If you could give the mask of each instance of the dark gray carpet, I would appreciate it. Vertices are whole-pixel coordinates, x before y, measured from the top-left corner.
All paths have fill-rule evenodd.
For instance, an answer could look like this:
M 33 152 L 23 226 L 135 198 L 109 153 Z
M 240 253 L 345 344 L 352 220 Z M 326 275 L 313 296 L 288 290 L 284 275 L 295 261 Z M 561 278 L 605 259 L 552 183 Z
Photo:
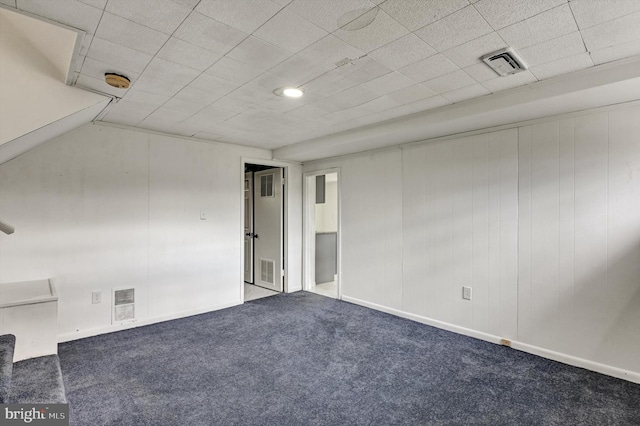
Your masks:
M 73 425 L 444 425 L 477 424 L 504 425 L 640 425 L 640 385 L 605 376 L 339 301 L 304 292 L 255 300 L 239 307 L 102 336 L 61 344 L 59 351 Z
M 66 403 L 65 392 L 57 354 L 19 361 L 14 364 L 12 384 L 9 398 L 11 403 L 28 403 L 32 404 L 41 403 Z
M 12 379 L 13 365 L 13 358 L 15 346 L 15 336 L 10 334 L 0 335 L 0 403 L 7 403 Z

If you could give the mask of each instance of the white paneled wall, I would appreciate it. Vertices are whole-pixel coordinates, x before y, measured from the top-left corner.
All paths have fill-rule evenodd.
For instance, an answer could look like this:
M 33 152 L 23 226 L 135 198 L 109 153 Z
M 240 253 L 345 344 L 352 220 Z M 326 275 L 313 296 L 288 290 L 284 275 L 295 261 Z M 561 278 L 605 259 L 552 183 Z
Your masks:
M 640 167 L 640 109 L 636 107 L 569 118 L 520 128 L 520 237 L 519 252 L 520 282 L 519 293 L 519 341 L 599 363 L 633 371 L 640 372 L 640 335 L 637 331 L 640 326 Z
M 269 151 L 185 139 L 98 125 L 86 125 L 0 166 L 0 215 L 16 226 L 14 235 L 0 237 L 0 282 L 19 281 L 52 277 L 59 294 L 59 332 L 63 339 L 109 331 L 111 320 L 110 300 L 112 287 L 132 286 L 136 288 L 137 316 L 141 322 L 177 316 L 241 303 L 241 157 L 270 158 Z M 91 291 L 102 291 L 102 304 L 91 304 Z M 205 210 L 208 220 L 200 220 L 200 210 Z M 298 265 L 300 259 L 293 259 L 292 263 Z
M 342 227 L 342 262 L 349 267 L 343 268 L 342 283 L 348 296 L 397 309 L 402 309 L 402 292 L 396 287 L 402 276 L 402 155 L 400 149 L 384 155 L 368 155 L 347 160 L 341 176 L 341 188 L 343 192 L 341 197 Z
M 546 120 L 537 124 L 425 144 L 409 145 L 399 149 L 318 161 L 305 165 L 305 172 L 340 166 L 342 179 L 340 186 L 342 225 L 342 291 L 345 299 L 492 341 L 507 337 L 515 343 L 513 347 L 640 382 L 640 193 L 640 107 L 631 106 Z M 462 300 L 462 285 L 473 287 L 473 301 Z
M 517 130 L 508 130 L 426 145 L 409 147 L 403 150 L 403 283 L 402 290 L 404 311 L 483 332 L 510 338 L 516 338 L 517 226 Z M 471 286 L 473 290 L 473 301 L 462 300 L 462 286 Z

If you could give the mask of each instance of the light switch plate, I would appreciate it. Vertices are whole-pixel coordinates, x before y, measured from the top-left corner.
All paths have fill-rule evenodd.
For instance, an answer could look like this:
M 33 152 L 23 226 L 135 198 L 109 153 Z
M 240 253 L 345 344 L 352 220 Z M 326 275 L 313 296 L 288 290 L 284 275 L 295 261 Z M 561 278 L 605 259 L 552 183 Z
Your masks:
M 463 286 L 462 289 L 462 298 L 466 300 L 471 300 L 472 298 L 472 289 L 471 287 Z
M 200 219 L 203 220 L 207 220 L 206 213 L 206 211 L 202 210 L 200 212 Z
M 97 304 L 101 303 L 101 291 L 93 291 L 92 294 L 92 304 Z

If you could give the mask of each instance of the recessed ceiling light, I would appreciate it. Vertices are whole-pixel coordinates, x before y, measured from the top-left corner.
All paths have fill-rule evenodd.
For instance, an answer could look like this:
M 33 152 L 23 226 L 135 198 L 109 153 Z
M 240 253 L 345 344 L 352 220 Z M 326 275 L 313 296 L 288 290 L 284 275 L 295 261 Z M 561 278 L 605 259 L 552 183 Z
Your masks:
M 303 89 L 294 87 L 284 87 L 282 88 L 276 89 L 273 93 L 279 96 L 282 96 L 296 98 L 302 97 L 304 93 Z

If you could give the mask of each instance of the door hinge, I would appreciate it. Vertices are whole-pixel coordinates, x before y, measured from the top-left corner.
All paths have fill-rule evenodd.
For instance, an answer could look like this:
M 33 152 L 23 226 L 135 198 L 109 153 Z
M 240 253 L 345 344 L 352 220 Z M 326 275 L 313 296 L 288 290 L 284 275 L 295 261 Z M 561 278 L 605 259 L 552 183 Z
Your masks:
M 283 277 L 284 279 L 285 273 L 284 269 L 282 270 L 281 271 L 281 277 Z

